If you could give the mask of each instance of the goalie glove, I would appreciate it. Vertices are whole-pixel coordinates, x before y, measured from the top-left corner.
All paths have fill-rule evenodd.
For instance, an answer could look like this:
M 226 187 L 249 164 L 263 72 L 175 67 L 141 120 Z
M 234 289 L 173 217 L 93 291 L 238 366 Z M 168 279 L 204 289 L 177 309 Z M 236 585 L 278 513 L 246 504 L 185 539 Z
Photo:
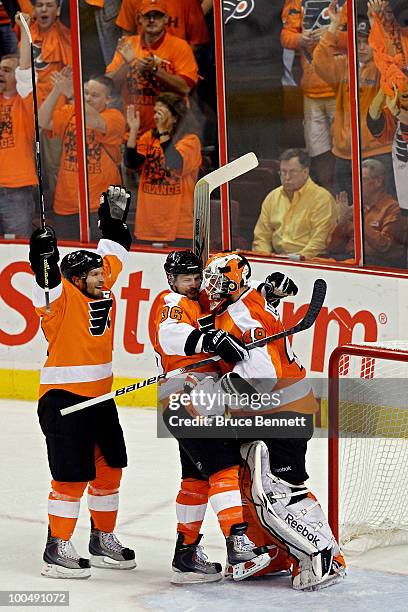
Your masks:
M 60 257 L 57 245 L 57 241 L 54 229 L 47 225 L 43 228 L 39 228 L 34 231 L 30 238 L 29 259 L 31 268 L 35 275 L 37 284 L 41 287 L 45 289 L 44 266 L 44 259 L 45 257 L 48 275 L 48 288 L 51 289 L 59 285 L 61 277 L 58 262 Z
M 219 329 L 219 330 L 207 332 L 204 336 L 202 342 L 202 351 L 206 353 L 214 353 L 218 355 L 227 363 L 234 364 L 240 361 L 249 359 L 249 351 L 242 342 L 231 334 L 223 330 Z
M 280 272 L 275 272 L 267 276 L 264 283 L 259 286 L 258 289 L 265 298 L 268 303 L 274 307 L 277 307 L 281 299 L 283 299 L 289 296 L 295 296 L 298 292 L 298 288 L 292 279 Z
M 98 225 L 102 233 L 102 237 L 117 242 L 123 246 L 126 250 L 130 249 L 132 238 L 128 228 L 125 222 L 129 211 L 131 194 L 120 186 L 115 186 L 111 185 L 106 192 L 101 193 L 100 204 L 98 211 L 99 220 Z

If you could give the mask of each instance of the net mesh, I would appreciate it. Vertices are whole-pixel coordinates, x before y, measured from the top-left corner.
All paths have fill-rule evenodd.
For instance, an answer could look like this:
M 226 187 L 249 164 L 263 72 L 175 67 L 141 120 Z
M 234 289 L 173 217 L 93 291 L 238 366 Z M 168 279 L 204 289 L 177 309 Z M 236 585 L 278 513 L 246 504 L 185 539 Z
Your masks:
M 408 543 L 408 363 L 395 356 L 390 360 L 381 357 L 385 352 L 392 355 L 396 350 L 408 352 L 408 342 L 395 341 L 378 344 L 369 343 L 358 345 L 380 349 L 377 357 L 344 355 L 340 359 L 339 402 L 339 521 L 340 543 L 351 551 L 363 551 L 376 546 Z

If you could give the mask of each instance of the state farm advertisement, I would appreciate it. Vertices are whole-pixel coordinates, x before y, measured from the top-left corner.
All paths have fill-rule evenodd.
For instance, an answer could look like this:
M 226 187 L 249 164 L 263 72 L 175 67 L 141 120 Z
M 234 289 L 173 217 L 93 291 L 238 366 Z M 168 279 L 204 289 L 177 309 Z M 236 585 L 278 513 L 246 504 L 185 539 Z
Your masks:
M 308 307 L 314 280 L 324 278 L 328 285 L 326 301 L 313 328 L 293 336 L 293 348 L 312 376 L 321 377 L 326 374 L 328 359 L 334 347 L 351 341 L 402 340 L 407 338 L 408 302 L 407 279 L 335 270 L 289 266 L 269 263 L 252 263 L 253 277 L 262 281 L 271 271 L 278 269 L 291 276 L 299 287 L 299 295 L 285 301 L 281 307 L 283 323 L 288 329 L 302 319 Z M 115 286 L 116 296 L 114 370 L 116 376 L 139 378 L 155 374 L 155 360 L 152 345 L 153 321 L 159 295 L 167 286 L 163 266 L 165 255 L 157 253 L 132 252 Z M 38 370 L 43 362 L 46 354 L 46 344 L 30 298 L 33 277 L 28 262 L 28 247 L 24 245 L 0 245 L 0 340 L 1 346 L 0 369 Z M 60 248 L 61 257 L 72 249 Z

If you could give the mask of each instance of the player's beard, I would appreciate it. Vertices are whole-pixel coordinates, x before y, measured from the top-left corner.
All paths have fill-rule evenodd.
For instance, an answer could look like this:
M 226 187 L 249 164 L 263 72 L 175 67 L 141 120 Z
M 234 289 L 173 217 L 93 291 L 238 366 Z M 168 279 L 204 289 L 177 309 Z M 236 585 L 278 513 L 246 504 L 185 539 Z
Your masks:
M 197 288 L 192 288 L 190 289 L 189 289 L 186 295 L 189 299 L 196 301 L 198 300 L 199 293 L 199 289 Z

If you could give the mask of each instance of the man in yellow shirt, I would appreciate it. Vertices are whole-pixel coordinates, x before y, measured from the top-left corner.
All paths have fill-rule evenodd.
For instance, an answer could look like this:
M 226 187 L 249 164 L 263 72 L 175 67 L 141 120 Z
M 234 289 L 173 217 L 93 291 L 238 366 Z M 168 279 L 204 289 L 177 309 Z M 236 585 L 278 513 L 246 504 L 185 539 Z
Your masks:
M 267 195 L 262 205 L 261 213 L 254 230 L 253 251 L 289 255 L 290 259 L 298 260 L 309 259 L 324 251 L 327 239 L 337 223 L 337 207 L 334 199 L 330 192 L 314 183 L 309 175 L 310 157 L 303 149 L 287 149 L 280 157 L 280 167 L 281 187 L 275 189 Z

